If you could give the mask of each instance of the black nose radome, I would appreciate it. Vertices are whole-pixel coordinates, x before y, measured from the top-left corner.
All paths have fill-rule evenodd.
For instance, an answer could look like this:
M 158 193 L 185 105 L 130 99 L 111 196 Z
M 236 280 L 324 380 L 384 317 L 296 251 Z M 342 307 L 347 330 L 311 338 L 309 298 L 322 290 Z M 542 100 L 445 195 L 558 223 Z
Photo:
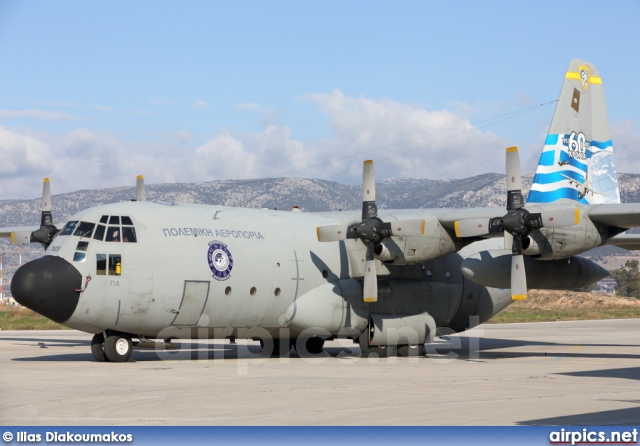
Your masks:
M 79 299 L 79 293 L 75 290 L 81 287 L 82 277 L 78 270 L 63 258 L 47 255 L 21 266 L 15 273 L 11 282 L 11 292 L 15 300 L 20 304 L 35 311 L 56 322 L 62 323 L 68 320 L 76 309 Z

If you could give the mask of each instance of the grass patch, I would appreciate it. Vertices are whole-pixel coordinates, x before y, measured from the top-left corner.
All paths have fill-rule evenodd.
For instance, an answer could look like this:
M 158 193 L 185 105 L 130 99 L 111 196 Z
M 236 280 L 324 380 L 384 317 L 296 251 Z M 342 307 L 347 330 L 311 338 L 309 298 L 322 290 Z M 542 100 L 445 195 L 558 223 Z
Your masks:
M 47 330 L 68 329 L 60 324 L 54 322 L 26 308 L 5 307 L 0 310 L 0 329 L 5 330 Z
M 556 310 L 522 308 L 512 305 L 501 312 L 492 318 L 488 323 L 506 323 L 529 322 L 563 321 L 576 320 L 591 320 L 610 319 L 633 318 L 640 318 L 640 308 L 616 308 L 588 309 Z

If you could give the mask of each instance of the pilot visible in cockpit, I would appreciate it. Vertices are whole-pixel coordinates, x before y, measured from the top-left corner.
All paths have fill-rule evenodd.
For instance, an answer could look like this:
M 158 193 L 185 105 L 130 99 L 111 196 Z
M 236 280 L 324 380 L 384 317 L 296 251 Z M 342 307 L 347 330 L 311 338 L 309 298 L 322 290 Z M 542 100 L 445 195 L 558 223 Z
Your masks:
M 119 228 L 109 228 L 107 236 L 106 241 L 113 242 L 119 242 L 120 240 L 120 233 Z

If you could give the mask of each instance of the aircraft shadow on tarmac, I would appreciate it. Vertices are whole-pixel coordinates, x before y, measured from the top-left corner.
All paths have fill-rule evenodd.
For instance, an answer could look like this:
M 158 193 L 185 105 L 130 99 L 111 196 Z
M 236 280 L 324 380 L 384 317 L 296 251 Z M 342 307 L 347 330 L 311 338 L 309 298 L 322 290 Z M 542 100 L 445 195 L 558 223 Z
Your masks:
M 588 425 L 595 426 L 618 425 L 637 425 L 640 421 L 640 405 L 629 408 L 578 414 L 557 417 L 553 417 L 519 422 L 516 424 L 523 425 L 547 425 L 565 426 Z M 622 401 L 631 404 L 639 404 L 640 401 Z
M 474 337 L 459 337 L 454 335 L 438 338 L 432 343 L 425 346 L 426 356 L 417 359 L 439 358 L 445 357 L 451 360 L 456 360 L 480 362 L 526 358 L 545 358 L 640 359 L 640 355 L 620 353 L 593 353 L 584 348 L 589 346 L 620 348 L 633 347 L 627 344 L 574 344 Z M 176 361 L 230 359 L 247 359 L 264 358 L 257 342 L 249 344 L 232 344 L 227 341 L 215 342 L 192 340 L 174 341 L 175 348 L 166 349 L 160 344 L 155 348 L 135 348 L 132 357 L 132 361 L 155 361 L 172 360 Z M 12 338 L 0 338 L 0 344 L 7 342 L 39 348 L 39 353 L 45 353 L 47 348 L 60 347 L 86 347 L 86 352 L 79 353 L 73 352 L 49 355 L 41 355 L 30 357 L 14 358 L 15 361 L 93 361 L 89 348 L 90 340 L 14 337 Z M 329 346 L 319 355 L 304 354 L 300 355 L 293 349 L 286 355 L 291 358 L 360 358 L 360 348 L 348 340 L 341 340 L 341 346 Z
M 90 340 L 66 339 L 63 338 L 59 339 L 53 339 L 49 338 L 43 339 L 39 339 L 32 337 L 0 337 L 0 344 L 7 342 L 11 342 L 15 345 L 20 345 L 43 348 L 64 347 L 90 346 Z
M 585 351 L 584 347 L 606 347 L 623 349 L 640 346 L 635 344 L 589 344 L 585 343 L 575 344 L 533 341 L 527 340 L 516 340 L 493 338 L 445 336 L 426 346 L 427 355 L 434 353 L 443 354 L 454 353 L 461 360 L 468 360 L 483 361 L 495 359 L 514 359 L 532 357 L 565 358 L 583 358 L 606 359 L 616 358 L 625 359 L 640 359 L 640 355 L 621 353 L 596 353 Z

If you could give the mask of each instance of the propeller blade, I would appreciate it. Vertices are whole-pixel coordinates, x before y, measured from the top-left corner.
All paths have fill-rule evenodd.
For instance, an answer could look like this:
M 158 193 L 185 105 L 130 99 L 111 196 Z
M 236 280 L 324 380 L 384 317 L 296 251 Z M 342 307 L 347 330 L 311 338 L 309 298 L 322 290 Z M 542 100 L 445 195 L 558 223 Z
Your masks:
M 514 255 L 521 255 L 523 254 L 522 241 L 522 237 L 519 235 L 513 235 L 512 233 L 512 247 L 511 247 L 513 256 Z
M 425 219 L 413 219 L 411 220 L 405 220 L 390 222 L 390 226 L 391 230 L 393 236 L 419 236 L 424 234 L 425 228 Z
M 43 183 L 43 193 L 41 202 L 42 206 L 41 215 L 41 228 L 53 224 L 51 209 L 51 201 L 50 182 L 49 178 L 44 178 Z
M 364 275 L 363 294 L 363 298 L 364 302 L 376 302 L 378 293 L 377 286 L 377 272 L 374 257 L 374 243 L 367 241 L 365 244 L 367 249 L 366 252 L 366 258 Z
M 138 175 L 136 181 L 136 201 L 145 201 L 146 199 L 146 194 L 144 186 L 144 180 L 143 175 Z
M 363 164 L 362 191 L 363 207 L 362 216 L 363 220 L 372 218 L 377 216 L 377 207 L 375 203 L 375 178 L 373 160 L 366 160 Z
M 512 256 L 511 275 L 511 296 L 512 300 L 521 300 L 526 299 L 527 290 L 526 275 L 524 263 L 524 256 L 521 254 Z
M 325 226 L 321 226 L 316 228 L 317 238 L 319 242 L 332 242 L 337 241 L 344 240 L 348 238 L 356 238 L 355 231 L 349 231 L 349 226 L 345 225 L 327 225 Z
M 513 210 L 520 209 L 524 204 L 524 199 L 521 190 L 521 176 L 519 156 L 517 147 L 510 147 L 506 149 L 506 174 L 507 196 L 507 210 Z
M 513 241 L 513 237 L 511 234 L 506 231 L 504 231 L 504 249 L 512 249 Z
M 378 292 L 377 285 L 377 276 L 375 268 L 375 260 L 367 260 L 365 266 L 365 270 L 363 290 L 363 301 L 369 303 L 373 302 L 377 302 L 377 296 Z
M 57 233 L 58 232 L 57 228 L 53 225 L 53 221 L 51 209 L 51 201 L 50 182 L 48 177 L 43 180 L 43 187 L 41 219 L 41 223 L 40 228 L 32 232 L 30 236 L 30 242 L 37 242 L 42 244 L 46 250 Z

